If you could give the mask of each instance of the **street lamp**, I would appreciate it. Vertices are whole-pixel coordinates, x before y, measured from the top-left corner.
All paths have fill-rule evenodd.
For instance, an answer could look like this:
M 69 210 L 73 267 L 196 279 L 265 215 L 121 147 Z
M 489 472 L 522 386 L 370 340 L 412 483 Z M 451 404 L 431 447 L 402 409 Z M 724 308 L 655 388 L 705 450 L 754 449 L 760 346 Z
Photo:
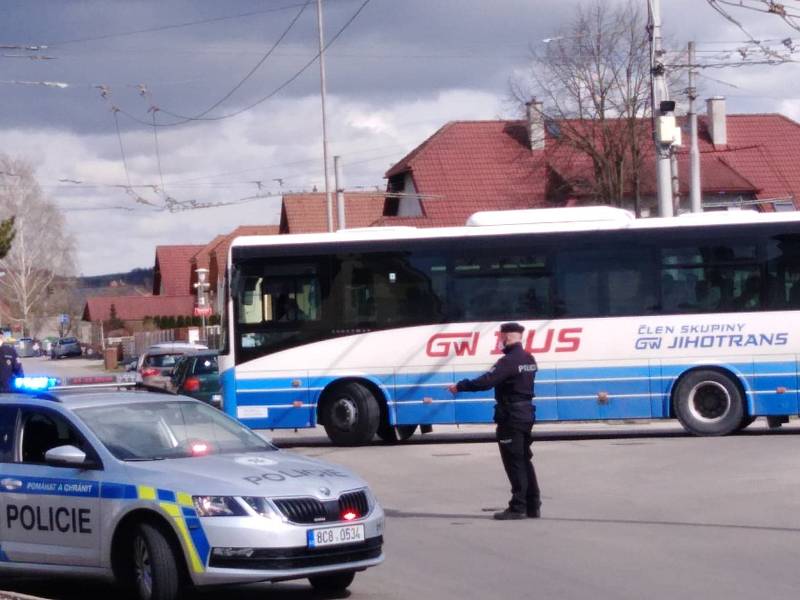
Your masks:
M 194 309 L 194 316 L 200 316 L 202 319 L 202 333 L 205 337 L 206 317 L 212 315 L 212 308 L 208 299 L 208 292 L 210 285 L 207 280 L 209 269 L 203 268 L 198 268 L 195 270 L 197 277 L 197 282 L 192 285 L 197 291 L 197 300 Z

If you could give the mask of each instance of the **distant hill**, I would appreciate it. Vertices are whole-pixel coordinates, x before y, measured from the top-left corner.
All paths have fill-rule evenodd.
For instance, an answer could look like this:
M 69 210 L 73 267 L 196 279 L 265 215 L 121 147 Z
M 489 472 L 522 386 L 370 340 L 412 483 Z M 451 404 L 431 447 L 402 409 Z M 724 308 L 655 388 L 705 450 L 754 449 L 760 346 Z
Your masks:
M 138 268 L 128 272 L 82 277 L 78 277 L 78 288 L 103 288 L 116 287 L 127 288 L 134 287 L 152 290 L 154 272 L 154 268 Z

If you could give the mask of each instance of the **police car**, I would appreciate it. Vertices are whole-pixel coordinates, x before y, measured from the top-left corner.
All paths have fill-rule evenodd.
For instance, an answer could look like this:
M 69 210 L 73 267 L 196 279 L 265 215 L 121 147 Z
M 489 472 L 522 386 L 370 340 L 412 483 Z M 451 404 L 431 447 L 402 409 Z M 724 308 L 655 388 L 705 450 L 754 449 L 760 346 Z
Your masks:
M 47 391 L 0 394 L 0 574 L 71 574 L 113 577 L 143 600 L 172 600 L 186 587 L 308 578 L 313 587 L 326 592 L 341 592 L 352 583 L 355 573 L 382 562 L 383 511 L 365 482 L 344 468 L 281 451 L 236 421 L 204 403 L 185 397 L 138 390 L 127 391 L 99 389 L 88 391 Z M 31 387 L 47 387 L 40 380 L 33 380 Z M 16 387 L 26 387 L 30 382 L 20 379 Z

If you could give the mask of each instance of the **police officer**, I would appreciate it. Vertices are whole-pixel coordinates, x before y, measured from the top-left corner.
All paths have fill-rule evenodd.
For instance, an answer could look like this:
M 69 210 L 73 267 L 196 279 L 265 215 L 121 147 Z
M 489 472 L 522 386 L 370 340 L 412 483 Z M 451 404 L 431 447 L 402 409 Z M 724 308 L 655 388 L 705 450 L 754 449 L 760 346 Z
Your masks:
M 497 425 L 496 435 L 503 464 L 511 485 L 512 497 L 506 510 L 494 514 L 495 519 L 504 520 L 540 517 L 540 492 L 535 471 L 532 462 L 532 429 L 535 419 L 535 408 L 532 403 L 534 378 L 538 367 L 534 357 L 523 349 L 521 342 L 524 329 L 519 323 L 503 323 L 500 328 L 503 355 L 488 372 L 472 380 L 465 379 L 448 387 L 453 394 L 464 391 L 473 392 L 494 388 L 495 399 L 494 420 Z
M 5 336 L 4 331 L 0 328 L 0 392 L 6 392 L 13 391 L 13 377 L 23 376 L 23 370 L 21 362 L 13 346 L 5 344 Z

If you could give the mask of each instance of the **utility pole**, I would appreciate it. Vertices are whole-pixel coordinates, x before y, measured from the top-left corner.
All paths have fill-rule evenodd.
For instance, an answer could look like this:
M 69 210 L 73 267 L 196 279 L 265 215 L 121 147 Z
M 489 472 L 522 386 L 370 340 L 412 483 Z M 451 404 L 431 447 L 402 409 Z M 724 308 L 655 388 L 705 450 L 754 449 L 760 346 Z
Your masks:
M 689 78 L 687 94 L 689 101 L 689 109 L 688 113 L 690 128 L 690 169 L 691 173 L 690 188 L 690 204 L 692 212 L 702 212 L 701 184 L 700 165 L 700 156 L 698 142 L 698 136 L 697 115 L 695 111 L 694 103 L 697 98 L 697 90 L 695 84 L 695 43 L 691 40 L 688 45 Z
M 324 56 L 324 40 L 322 6 L 322 0 L 317 0 L 317 14 L 319 41 L 319 52 L 322 122 L 323 144 L 324 178 L 326 201 L 328 232 L 334 231 L 333 222 L 333 215 L 332 196 L 329 181 L 329 169 L 327 126 L 326 103 L 326 80 Z
M 666 101 L 665 69 L 661 59 L 663 55 L 661 25 L 660 0 L 648 0 L 649 21 L 651 48 L 651 57 L 652 111 L 657 124 L 655 128 L 656 132 L 654 138 L 657 164 L 656 169 L 659 216 L 664 217 L 673 216 L 673 207 L 671 177 L 671 165 L 670 161 L 671 145 L 659 135 L 658 119 L 666 115 L 662 102 Z
M 334 156 L 334 170 L 335 182 L 336 198 L 338 217 L 338 229 L 346 229 L 345 212 L 345 204 L 343 178 L 342 177 L 340 156 Z

